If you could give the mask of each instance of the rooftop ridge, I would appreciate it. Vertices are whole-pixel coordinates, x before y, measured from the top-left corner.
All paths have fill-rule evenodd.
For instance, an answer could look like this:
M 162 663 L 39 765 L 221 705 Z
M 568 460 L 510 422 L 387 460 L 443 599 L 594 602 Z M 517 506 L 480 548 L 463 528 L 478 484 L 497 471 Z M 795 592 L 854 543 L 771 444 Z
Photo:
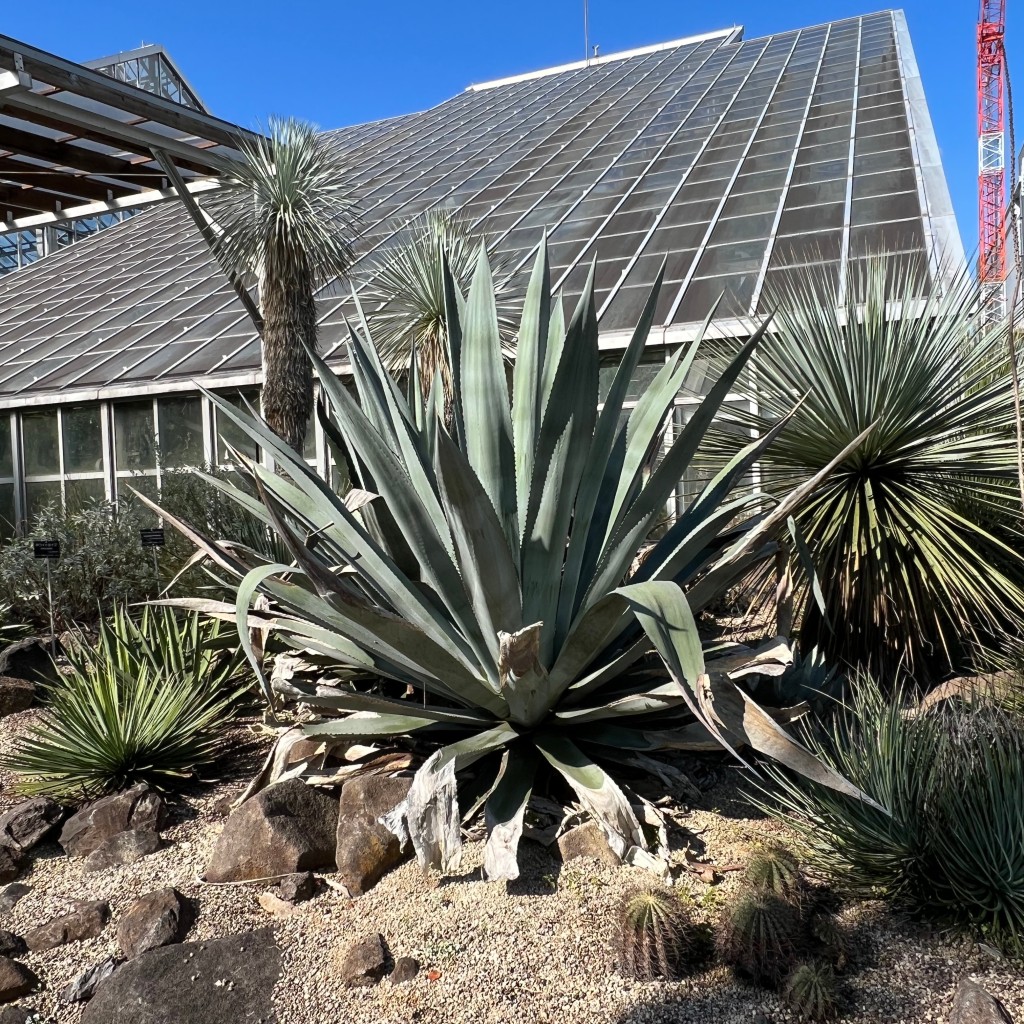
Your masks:
M 743 26 L 734 26 L 729 28 L 698 34 L 666 42 L 635 48 L 543 69 L 470 85 L 465 91 L 476 92 L 544 77 L 565 72 L 603 64 L 715 39 L 721 39 L 724 44 L 738 41 L 742 36 Z

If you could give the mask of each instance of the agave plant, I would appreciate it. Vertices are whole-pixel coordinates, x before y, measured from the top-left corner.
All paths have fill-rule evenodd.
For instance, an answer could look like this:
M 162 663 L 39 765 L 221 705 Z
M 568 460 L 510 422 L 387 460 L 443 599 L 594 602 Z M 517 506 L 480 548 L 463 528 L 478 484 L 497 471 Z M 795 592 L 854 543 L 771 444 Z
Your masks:
M 978 641 L 1024 619 L 1024 560 L 1015 539 L 1019 513 L 1012 391 L 1001 336 L 980 336 L 975 320 L 976 288 L 966 277 L 922 299 L 919 278 L 911 266 L 878 259 L 851 276 L 847 302 L 838 312 L 834 286 L 815 272 L 793 277 L 771 297 L 778 310 L 770 338 L 757 352 L 758 405 L 755 413 L 735 415 L 737 430 L 724 450 L 731 454 L 755 433 L 775 428 L 784 416 L 790 421 L 761 459 L 761 482 L 773 491 L 795 488 L 848 449 L 837 468 L 795 516 L 818 578 L 812 582 L 807 559 L 794 560 L 801 645 L 821 647 L 829 660 L 867 667 L 885 676 L 898 667 L 920 674 L 949 672 Z M 873 422 L 878 425 L 852 450 L 849 442 Z M 791 417 L 794 395 L 804 399 Z
M 288 564 L 249 560 L 167 515 L 239 583 L 235 606 L 197 605 L 277 633 L 293 646 L 332 657 L 382 679 L 375 692 L 310 690 L 304 701 L 342 716 L 303 727 L 307 736 L 342 742 L 405 736 L 434 746 L 389 827 L 412 842 L 422 864 L 452 867 L 460 850 L 459 776 L 472 765 L 488 828 L 484 870 L 489 878 L 516 878 L 516 854 L 527 803 L 542 769 L 553 773 L 600 824 L 620 857 L 649 844 L 631 800 L 605 767 L 627 761 L 644 767 L 648 752 L 668 748 L 753 747 L 850 794 L 859 792 L 819 763 L 729 679 L 705 666 L 694 615 L 771 550 L 770 536 L 817 478 L 767 512 L 762 497 L 729 494 L 774 435 L 753 442 L 710 481 L 626 580 L 631 565 L 761 336 L 751 337 L 650 473 L 643 472 L 699 344 L 675 351 L 627 417 L 622 404 L 657 308 L 658 282 L 621 360 L 603 408 L 598 413 L 598 333 L 591 279 L 568 326 L 550 288 L 546 247 L 542 244 L 525 299 L 510 397 L 490 271 L 483 251 L 467 299 L 446 273 L 449 360 L 453 370 L 452 432 L 446 430 L 438 378 L 424 402 L 414 363 L 404 396 L 362 329 L 351 331 L 349 348 L 355 395 L 315 356 L 322 389 L 321 421 L 338 462 L 345 462 L 358 491 L 341 498 L 257 418 L 210 394 L 218 409 L 273 455 L 274 468 L 240 460 L 264 504 L 223 480 L 210 481 L 260 516 L 287 542 L 293 558 Z M 270 603 L 266 612 L 251 609 L 257 591 Z M 653 672 L 647 655 L 654 649 L 665 667 Z

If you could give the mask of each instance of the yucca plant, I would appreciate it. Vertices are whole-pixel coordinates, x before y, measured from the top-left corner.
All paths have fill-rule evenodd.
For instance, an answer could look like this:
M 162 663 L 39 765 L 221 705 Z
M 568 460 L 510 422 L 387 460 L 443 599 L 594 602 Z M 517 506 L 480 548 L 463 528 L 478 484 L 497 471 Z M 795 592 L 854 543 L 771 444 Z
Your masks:
M 868 667 L 885 677 L 898 668 L 922 675 L 956 668 L 979 642 L 1024 618 L 1024 561 L 1016 538 L 1019 515 L 1012 392 L 1002 336 L 978 333 L 976 287 L 965 277 L 922 298 L 921 279 L 910 264 L 876 258 L 851 275 L 841 309 L 832 283 L 813 270 L 790 277 L 769 296 L 777 311 L 770 336 L 756 353 L 757 411 L 734 415 L 735 432 L 724 448 L 730 453 L 749 442 L 750 433 L 775 429 L 784 417 L 789 420 L 760 460 L 762 485 L 776 493 L 798 486 L 847 449 L 836 470 L 795 513 L 817 576 L 816 595 L 803 560 L 793 559 L 801 647 L 820 646 L 830 661 Z M 849 442 L 871 424 L 876 426 L 851 450 Z
M 415 363 L 403 396 L 363 329 L 351 333 L 349 348 L 355 395 L 315 356 L 324 401 L 319 414 L 337 462 L 347 464 L 361 499 L 341 498 L 260 421 L 211 394 L 211 402 L 274 457 L 273 469 L 240 458 L 264 505 L 224 480 L 214 483 L 263 518 L 289 545 L 289 564 L 249 560 L 167 515 L 239 583 L 235 606 L 194 605 L 277 633 L 289 643 L 364 670 L 382 680 L 376 692 L 311 690 L 302 699 L 326 711 L 359 713 L 303 727 L 305 735 L 340 741 L 406 736 L 433 748 L 389 824 L 398 836 L 410 837 L 422 864 L 452 867 L 459 856 L 458 776 L 472 764 L 476 783 L 485 781 L 486 877 L 515 878 L 524 813 L 541 768 L 552 772 L 598 822 L 618 855 L 650 845 L 628 796 L 603 766 L 665 748 L 754 747 L 849 793 L 858 792 L 815 760 L 727 677 L 708 676 L 694 616 L 753 564 L 772 553 L 771 534 L 816 481 L 766 511 L 763 498 L 729 493 L 773 438 L 762 437 L 733 459 L 670 526 L 626 584 L 629 568 L 762 335 L 746 343 L 649 475 L 644 470 L 696 353 L 697 343 L 675 351 L 627 417 L 622 405 L 657 308 L 656 285 L 598 414 L 598 332 L 591 279 L 567 328 L 550 287 L 546 247 L 542 245 L 525 299 L 510 397 L 489 267 L 482 255 L 467 299 L 446 274 L 449 362 L 453 369 L 452 433 L 445 429 L 440 385 L 423 401 Z M 656 673 L 644 661 L 653 648 L 666 668 Z M 265 613 L 250 607 L 257 591 L 270 603 Z
M 39 721 L 16 738 L 12 752 L 0 759 L 2 766 L 18 774 L 17 788 L 23 792 L 72 799 L 92 798 L 143 780 L 161 788 L 193 776 L 197 770 L 213 761 L 222 749 L 224 725 L 231 719 L 236 693 L 226 684 L 238 674 L 238 659 L 226 658 L 217 640 L 218 628 L 199 624 L 199 615 L 193 615 L 183 624 L 170 608 L 148 613 L 140 625 L 133 622 L 122 609 L 110 623 L 101 623 L 99 644 L 76 643 L 66 646 L 70 671 L 46 691 L 46 702 Z

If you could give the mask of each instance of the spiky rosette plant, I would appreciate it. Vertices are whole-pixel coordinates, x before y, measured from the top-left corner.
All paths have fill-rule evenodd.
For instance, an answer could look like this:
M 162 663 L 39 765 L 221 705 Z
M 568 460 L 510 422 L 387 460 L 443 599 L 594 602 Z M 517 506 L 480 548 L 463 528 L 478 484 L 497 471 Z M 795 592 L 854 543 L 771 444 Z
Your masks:
M 238 458 L 263 504 L 225 480 L 210 480 L 265 521 L 289 547 L 293 562 L 277 563 L 217 543 L 173 518 L 238 586 L 235 606 L 197 605 L 274 632 L 299 650 L 311 650 L 377 677 L 374 692 L 309 690 L 302 699 L 338 717 L 302 727 L 305 735 L 338 742 L 408 737 L 431 752 L 388 824 L 399 837 L 410 837 L 421 864 L 453 868 L 460 853 L 459 777 L 473 765 L 474 801 L 482 799 L 488 835 L 483 866 L 488 878 L 514 878 L 525 810 L 541 770 L 552 773 L 600 825 L 618 856 L 650 845 L 629 797 L 604 766 L 629 761 L 642 767 L 650 750 L 751 746 L 850 794 L 860 793 L 820 764 L 729 679 L 706 670 L 694 616 L 754 563 L 772 554 L 772 533 L 820 476 L 766 511 L 764 497 L 730 495 L 774 435 L 757 439 L 727 464 L 657 542 L 627 583 L 626 574 L 761 336 L 759 331 L 739 351 L 650 474 L 645 469 L 696 353 L 698 342 L 674 352 L 627 416 L 623 404 L 657 307 L 658 284 L 621 359 L 602 409 L 598 412 L 598 336 L 592 277 L 569 324 L 551 293 L 546 248 L 542 245 L 525 299 L 510 396 L 490 272 L 483 252 L 467 299 L 446 275 L 449 362 L 453 370 L 452 432 L 445 429 L 440 382 L 423 401 L 415 363 L 403 395 L 362 328 L 351 332 L 349 348 L 354 394 L 311 352 L 324 395 L 319 415 L 337 463 L 345 463 L 357 490 L 342 498 L 260 420 L 210 394 L 218 410 L 273 456 L 273 468 Z M 651 672 L 652 651 L 663 661 L 663 671 Z M 270 610 L 251 608 L 258 591 Z

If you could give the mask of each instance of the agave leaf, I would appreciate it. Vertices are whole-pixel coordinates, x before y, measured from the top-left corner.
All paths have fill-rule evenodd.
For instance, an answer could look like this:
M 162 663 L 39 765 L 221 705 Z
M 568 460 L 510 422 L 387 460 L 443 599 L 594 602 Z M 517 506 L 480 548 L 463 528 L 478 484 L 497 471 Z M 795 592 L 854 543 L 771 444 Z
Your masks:
M 322 722 L 303 724 L 300 728 L 304 736 L 310 738 L 333 737 L 341 737 L 353 740 L 369 740 L 406 735 L 435 725 L 431 720 L 412 715 L 370 713 L 363 715 L 352 715 L 344 718 Z
M 523 829 L 525 813 L 531 794 L 539 760 L 535 751 L 529 748 L 517 747 L 505 752 L 497 784 L 486 800 L 485 811 L 487 839 L 484 851 L 483 872 L 485 880 L 513 880 L 519 877 L 517 852 Z

